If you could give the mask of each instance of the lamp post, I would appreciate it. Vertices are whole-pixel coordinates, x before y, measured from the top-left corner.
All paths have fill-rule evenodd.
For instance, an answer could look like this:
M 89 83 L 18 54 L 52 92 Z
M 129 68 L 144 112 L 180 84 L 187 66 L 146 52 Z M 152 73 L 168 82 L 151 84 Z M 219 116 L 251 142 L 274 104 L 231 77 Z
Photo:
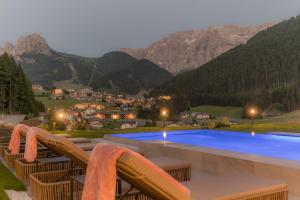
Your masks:
M 163 108 L 160 110 L 160 114 L 162 118 L 163 122 L 163 129 L 165 126 L 165 122 L 169 114 L 169 112 L 167 108 Z
M 251 128 L 253 131 L 254 121 L 254 117 L 256 116 L 257 110 L 255 108 L 251 108 L 249 111 L 249 113 L 251 117 Z

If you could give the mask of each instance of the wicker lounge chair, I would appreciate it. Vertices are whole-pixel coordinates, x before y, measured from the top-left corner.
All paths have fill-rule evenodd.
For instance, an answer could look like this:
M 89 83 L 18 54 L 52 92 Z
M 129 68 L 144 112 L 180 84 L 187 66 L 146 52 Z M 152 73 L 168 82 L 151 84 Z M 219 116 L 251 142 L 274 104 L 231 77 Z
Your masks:
M 4 150 L 4 154 L 3 158 L 6 163 L 10 168 L 14 169 L 15 167 L 15 161 L 16 159 L 20 159 L 24 157 L 24 153 L 25 149 L 23 145 L 23 148 L 20 149 L 20 153 L 14 155 L 10 153 L 11 152 L 7 149 Z M 47 148 L 43 146 L 41 146 L 38 148 L 37 157 L 39 158 L 48 157 L 57 156 L 52 151 Z
M 117 160 L 117 170 L 118 176 L 140 191 L 136 194 L 135 199 L 147 199 L 170 200 L 189 200 L 192 198 L 186 194 L 179 191 L 169 182 L 161 176 L 153 169 L 147 166 L 142 165 L 138 157 L 130 153 L 125 153 Z M 79 164 L 84 169 L 86 169 L 88 163 L 89 157 L 84 151 L 68 140 L 53 135 L 46 132 L 44 132 L 37 135 L 38 141 L 52 150 L 57 153 L 68 157 L 73 161 Z M 270 200 L 268 199 L 277 200 L 287 200 L 287 185 L 285 184 L 270 185 L 270 183 L 266 183 L 265 185 L 259 185 L 248 191 L 246 186 L 243 192 L 230 194 L 224 197 L 214 197 L 215 199 L 224 200 Z M 38 180 L 30 185 L 33 191 L 44 191 L 38 186 L 34 187 L 35 184 L 42 179 L 52 179 L 51 184 L 47 185 L 53 187 L 53 179 L 59 180 L 59 177 L 51 175 L 47 178 L 42 174 L 40 178 L 36 178 L 38 174 L 32 174 L 29 180 Z M 198 188 L 192 188 L 192 195 L 196 195 L 198 192 Z M 208 190 L 215 191 L 220 189 L 218 186 L 213 188 L 207 188 Z M 66 194 L 64 192 L 60 199 L 68 199 Z M 50 194 L 54 194 L 53 188 L 52 190 L 44 193 Z M 64 171 L 60 175 L 65 178 Z M 68 192 L 72 193 L 72 189 L 68 188 Z M 71 185 L 72 185 L 72 181 L 66 181 Z M 76 174 L 68 172 L 72 176 Z M 205 184 L 202 188 L 206 188 Z M 201 196 L 201 192 L 197 197 Z M 245 182 L 245 179 L 240 181 Z M 46 185 L 42 184 L 43 188 Z M 120 197 L 123 199 L 124 195 Z
M 41 158 L 37 158 L 35 162 L 33 163 L 28 163 L 25 159 L 21 158 L 16 160 L 15 163 L 16 174 L 19 179 L 26 183 L 27 183 L 29 179 L 29 175 L 34 173 L 41 172 L 64 170 L 70 169 L 72 168 L 72 164 L 71 160 L 66 157 L 62 156 L 54 156 L 56 157 Z

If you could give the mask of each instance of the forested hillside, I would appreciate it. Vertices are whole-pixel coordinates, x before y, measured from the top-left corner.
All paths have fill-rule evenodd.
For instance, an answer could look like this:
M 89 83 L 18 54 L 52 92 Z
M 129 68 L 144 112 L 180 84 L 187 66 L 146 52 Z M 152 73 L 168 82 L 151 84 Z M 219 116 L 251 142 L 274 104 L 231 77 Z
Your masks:
M 167 94 L 174 95 L 174 102 L 183 110 L 188 102 L 193 106 L 205 104 L 243 106 L 250 103 L 264 108 L 275 102 L 281 103 L 287 112 L 296 108 L 300 105 L 300 16 L 282 22 L 264 31 L 260 32 L 251 39 L 245 45 L 241 45 L 225 53 L 208 63 L 199 68 L 179 75 L 167 83 L 155 89 L 152 93 L 154 95 Z
M 123 92 L 131 94 L 136 94 L 142 89 L 147 89 L 155 87 L 171 79 L 173 77 L 169 72 L 146 59 L 138 60 L 122 52 L 112 52 L 106 54 L 102 57 L 98 59 L 94 77 L 91 82 L 91 86 L 96 89 L 108 89 L 117 92 Z
M 3 54 L 0 58 L 0 113 L 22 113 L 26 114 L 31 113 L 37 113 L 44 110 L 44 106 L 39 102 L 35 101 L 34 96 L 32 90 L 31 83 L 25 76 L 19 64 L 18 66 L 11 55 L 10 57 L 8 54 Z

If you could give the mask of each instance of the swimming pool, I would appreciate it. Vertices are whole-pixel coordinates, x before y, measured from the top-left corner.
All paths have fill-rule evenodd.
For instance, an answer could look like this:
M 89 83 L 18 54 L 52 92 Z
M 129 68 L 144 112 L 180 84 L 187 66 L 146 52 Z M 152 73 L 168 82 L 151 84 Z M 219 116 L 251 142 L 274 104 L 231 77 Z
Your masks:
M 163 133 L 163 132 L 140 133 L 128 134 L 114 134 L 113 137 L 126 138 L 126 139 L 142 141 L 153 140 L 164 140 L 176 143 L 181 144 L 196 146 L 228 151 L 237 152 L 245 154 L 252 154 L 260 156 L 264 156 L 283 159 L 300 161 L 300 137 L 292 136 L 281 135 L 263 134 L 257 134 L 242 132 L 221 131 L 213 130 L 191 130 L 187 131 L 171 131 Z

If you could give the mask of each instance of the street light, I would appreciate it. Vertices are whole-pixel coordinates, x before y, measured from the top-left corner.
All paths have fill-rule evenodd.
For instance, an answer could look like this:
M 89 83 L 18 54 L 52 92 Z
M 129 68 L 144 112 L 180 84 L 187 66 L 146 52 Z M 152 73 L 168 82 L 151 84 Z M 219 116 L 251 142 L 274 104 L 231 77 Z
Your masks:
M 165 122 L 169 114 L 169 110 L 167 108 L 163 108 L 160 110 L 160 114 L 163 120 L 163 129 L 165 126 Z
M 65 116 L 65 113 L 61 111 L 59 113 L 58 111 L 56 115 L 58 120 L 63 120 Z
M 249 113 L 251 117 L 251 128 L 253 131 L 254 120 L 255 115 L 256 117 L 257 112 L 258 111 L 254 108 L 250 108 Z

